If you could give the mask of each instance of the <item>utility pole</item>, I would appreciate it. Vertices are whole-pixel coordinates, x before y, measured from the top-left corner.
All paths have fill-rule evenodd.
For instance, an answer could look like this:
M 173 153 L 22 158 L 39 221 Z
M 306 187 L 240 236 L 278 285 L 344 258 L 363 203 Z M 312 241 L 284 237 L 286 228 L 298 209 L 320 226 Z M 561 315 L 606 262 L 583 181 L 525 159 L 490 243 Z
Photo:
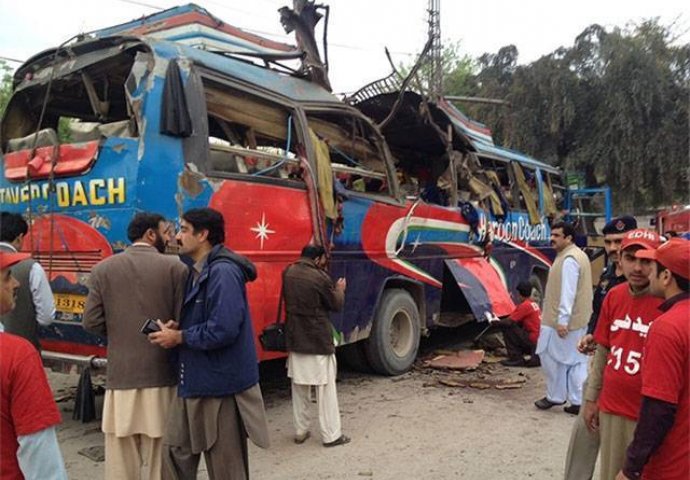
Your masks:
M 429 90 L 429 94 L 432 99 L 437 100 L 443 95 L 443 74 L 442 53 L 441 40 L 440 17 L 440 0 L 428 0 L 428 34 L 429 38 L 432 42 L 430 56 Z

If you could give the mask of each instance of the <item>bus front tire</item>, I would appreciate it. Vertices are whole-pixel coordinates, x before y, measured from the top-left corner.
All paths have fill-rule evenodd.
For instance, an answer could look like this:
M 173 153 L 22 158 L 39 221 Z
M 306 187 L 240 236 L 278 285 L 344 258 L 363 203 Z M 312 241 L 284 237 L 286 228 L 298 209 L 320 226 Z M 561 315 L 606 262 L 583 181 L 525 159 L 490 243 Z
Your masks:
M 377 373 L 390 376 L 399 375 L 409 370 L 414 362 L 419 348 L 421 328 L 418 308 L 413 298 L 407 291 L 400 289 L 389 289 L 384 292 L 381 299 L 374 319 L 371 333 L 365 344 L 365 348 L 370 365 Z

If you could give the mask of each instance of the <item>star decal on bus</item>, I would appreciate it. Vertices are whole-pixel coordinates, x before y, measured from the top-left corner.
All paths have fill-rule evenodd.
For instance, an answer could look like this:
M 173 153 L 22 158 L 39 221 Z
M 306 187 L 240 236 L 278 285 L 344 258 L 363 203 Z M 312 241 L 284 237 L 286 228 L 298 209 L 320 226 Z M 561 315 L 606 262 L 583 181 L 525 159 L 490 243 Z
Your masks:
M 268 228 L 270 225 L 266 223 L 265 216 L 265 212 L 262 212 L 261 222 L 257 222 L 256 227 L 250 228 L 250 230 L 256 233 L 255 238 L 260 239 L 260 247 L 263 251 L 264 241 L 269 239 L 269 234 L 273 234 L 277 232 Z

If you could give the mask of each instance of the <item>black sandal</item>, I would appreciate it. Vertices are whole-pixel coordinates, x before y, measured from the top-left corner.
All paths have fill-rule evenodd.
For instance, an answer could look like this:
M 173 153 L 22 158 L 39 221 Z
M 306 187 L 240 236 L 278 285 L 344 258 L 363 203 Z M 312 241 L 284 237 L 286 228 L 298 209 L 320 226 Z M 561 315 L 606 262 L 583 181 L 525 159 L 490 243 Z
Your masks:
M 332 447 L 342 445 L 344 445 L 350 442 L 351 440 L 350 438 L 342 434 L 339 438 L 331 442 L 326 443 L 322 443 L 324 447 Z

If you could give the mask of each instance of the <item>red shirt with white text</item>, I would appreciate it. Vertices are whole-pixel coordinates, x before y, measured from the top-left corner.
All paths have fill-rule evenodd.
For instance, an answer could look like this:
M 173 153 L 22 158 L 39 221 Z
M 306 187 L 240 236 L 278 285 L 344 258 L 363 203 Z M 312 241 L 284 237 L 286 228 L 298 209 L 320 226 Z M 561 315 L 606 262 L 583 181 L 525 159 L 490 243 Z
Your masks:
M 663 299 L 648 294 L 632 296 L 627 282 L 616 286 L 608 292 L 602 305 L 594 335 L 595 342 L 609 349 L 607 364 L 604 369 L 602 389 L 598 401 L 600 410 L 612 414 L 626 417 L 633 420 L 637 420 L 641 403 L 642 376 L 641 371 L 643 351 L 650 324 L 662 313 L 658 308 L 663 303 Z

